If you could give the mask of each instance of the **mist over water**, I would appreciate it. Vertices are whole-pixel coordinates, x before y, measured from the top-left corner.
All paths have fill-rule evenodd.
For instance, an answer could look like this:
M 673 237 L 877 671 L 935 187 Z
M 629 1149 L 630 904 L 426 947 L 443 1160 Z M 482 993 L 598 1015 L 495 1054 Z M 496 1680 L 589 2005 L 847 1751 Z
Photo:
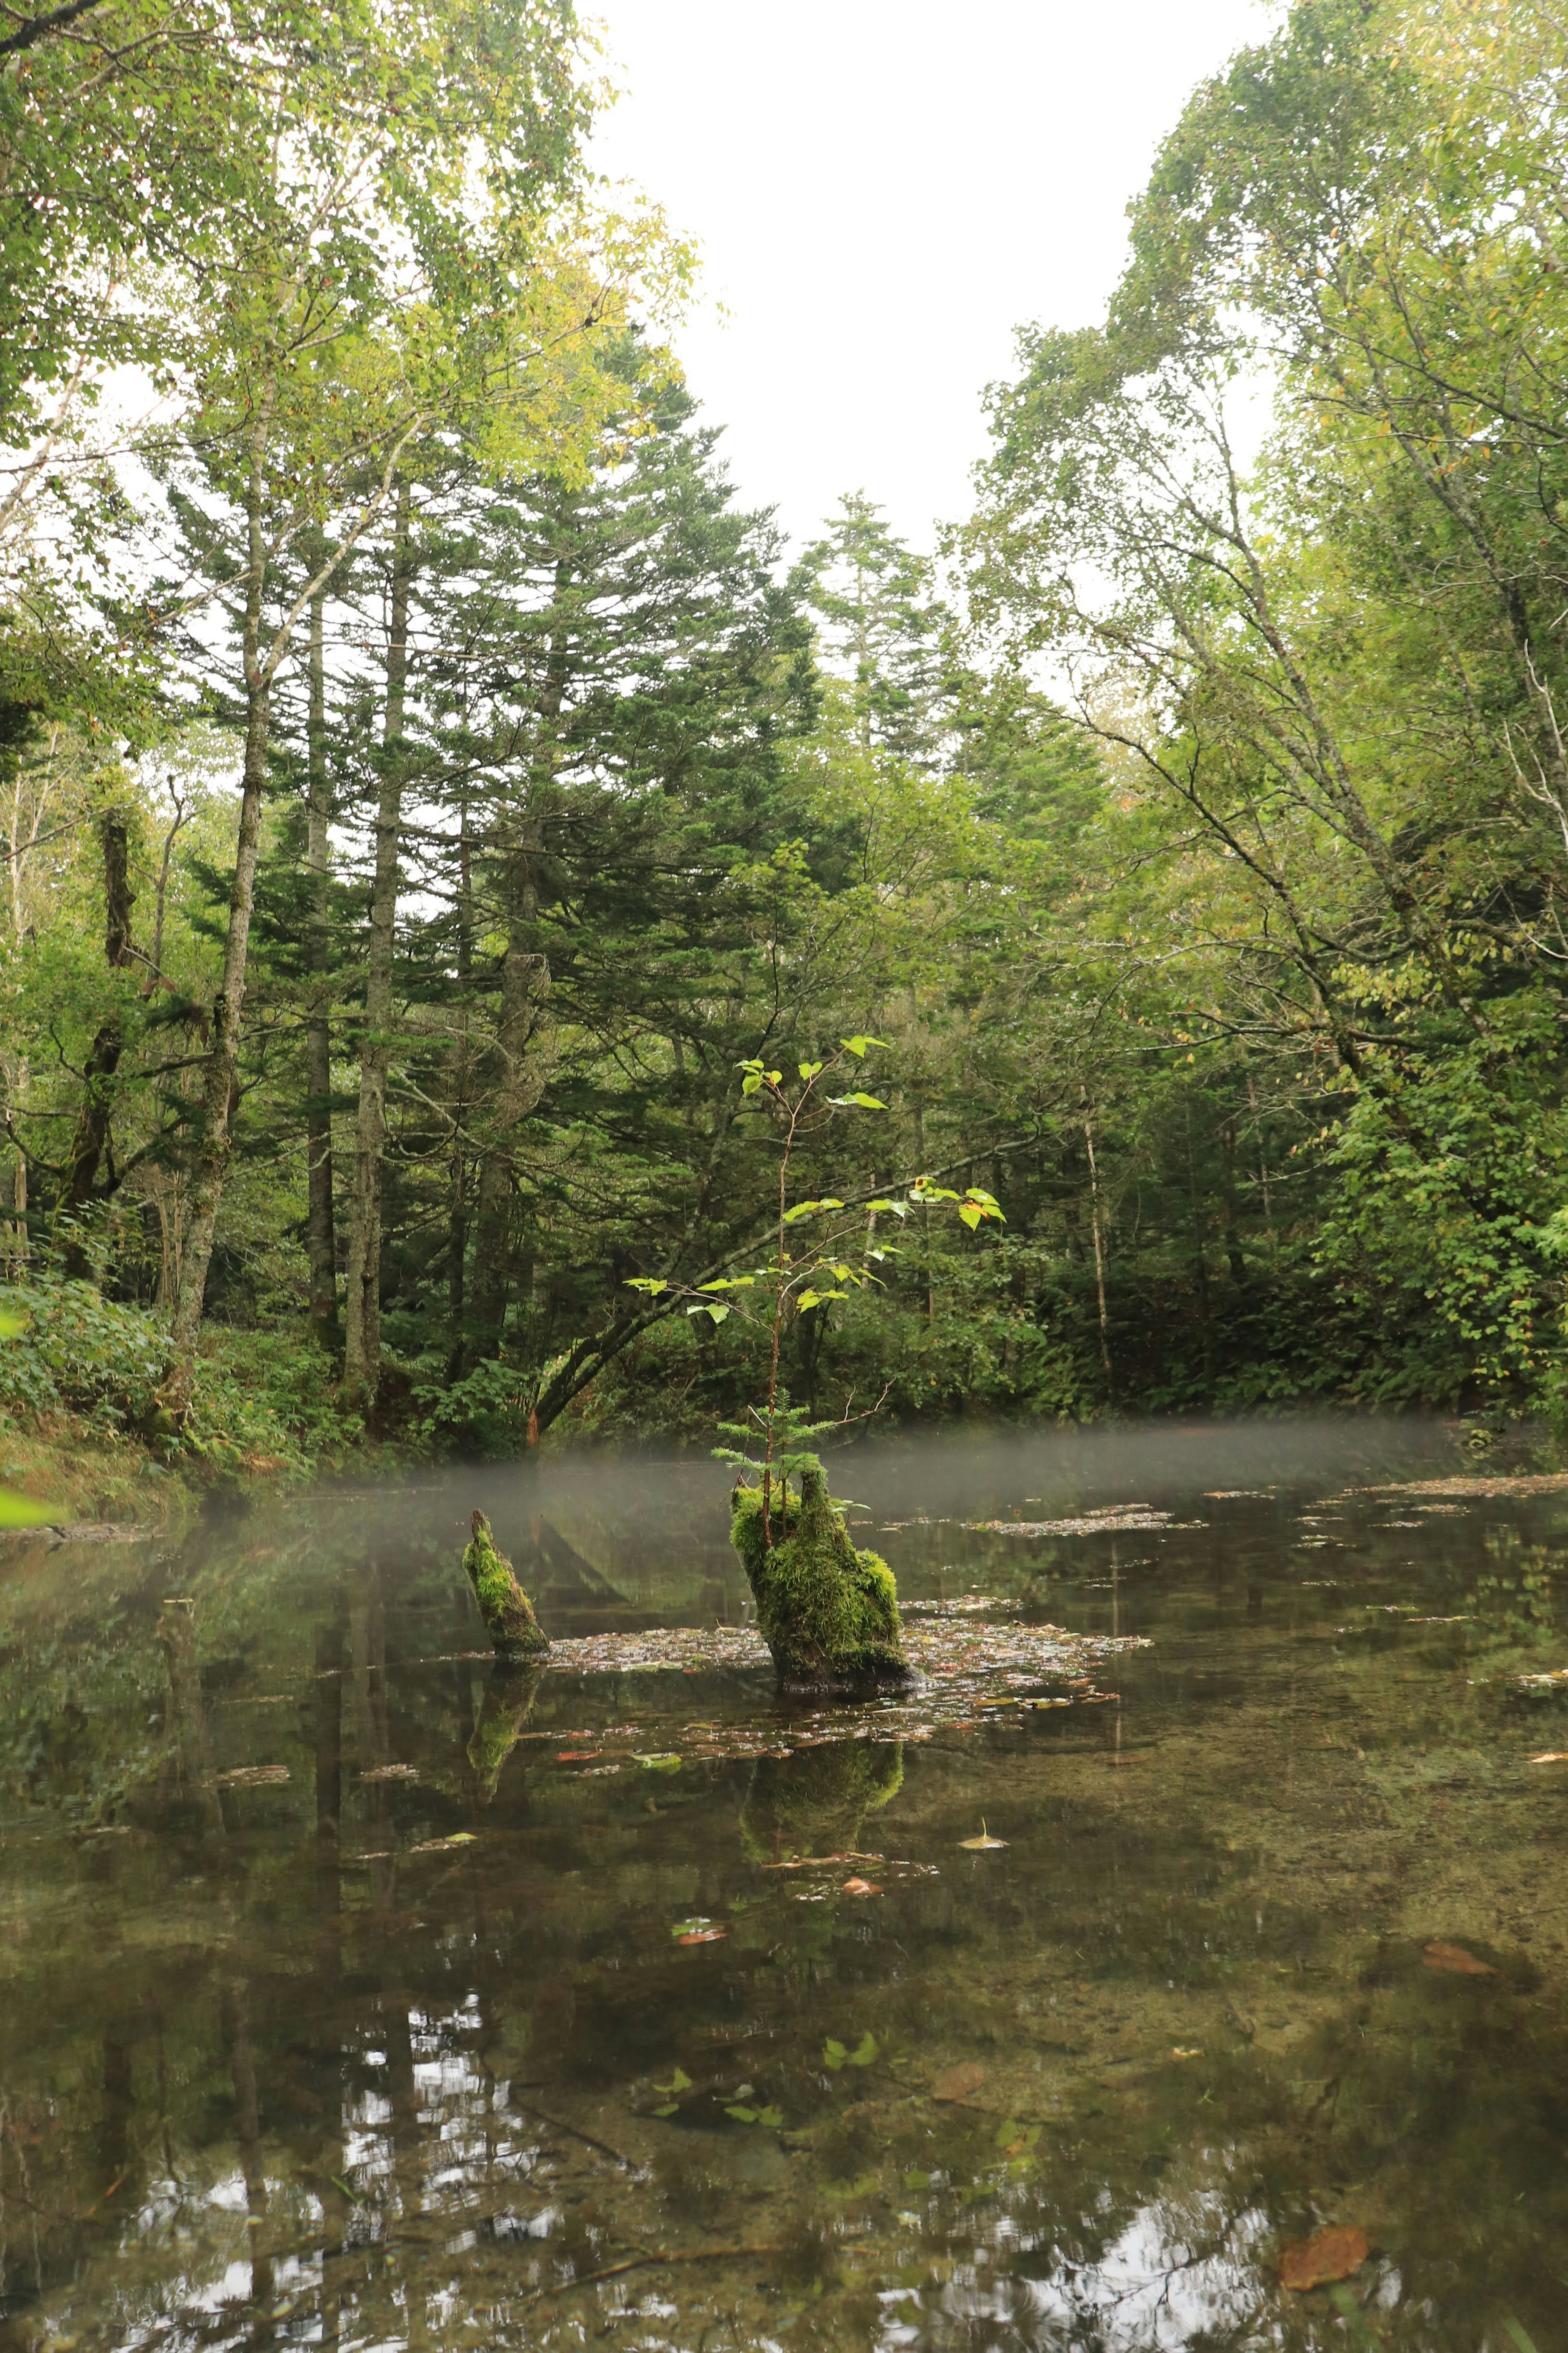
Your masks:
M 1434 1419 L 1337 1419 L 1292 1417 L 1268 1421 L 1183 1423 L 1027 1431 L 969 1431 L 934 1425 L 823 1448 L 833 1492 L 877 1520 L 1018 1515 L 1045 1521 L 1122 1503 L 1180 1506 L 1215 1490 L 1314 1488 L 1437 1477 L 1477 1469 L 1463 1442 L 1463 1425 Z M 728 1494 L 737 1473 L 702 1452 L 676 1457 L 607 1452 L 551 1454 L 516 1463 L 461 1465 L 382 1490 L 355 1490 L 336 1505 L 377 1529 L 434 1515 L 447 1494 L 463 1519 L 477 1504 L 507 1539 L 523 1542 L 533 1516 L 592 1528 L 611 1544 L 719 1547 L 727 1560 Z

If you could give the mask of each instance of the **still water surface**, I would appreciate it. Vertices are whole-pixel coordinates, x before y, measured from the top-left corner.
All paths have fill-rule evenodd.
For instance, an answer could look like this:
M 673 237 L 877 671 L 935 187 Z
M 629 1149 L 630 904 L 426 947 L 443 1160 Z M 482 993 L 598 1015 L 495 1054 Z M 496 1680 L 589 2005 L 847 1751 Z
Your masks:
M 1556 2353 L 1568 2347 L 1568 1765 L 1528 1761 L 1568 1744 L 1568 1702 L 1522 1679 L 1568 1666 L 1568 1492 L 1485 1482 L 1443 1431 L 1272 1431 L 859 1452 L 838 1467 L 911 1604 L 932 1676 L 913 1707 L 824 1710 L 780 1701 L 741 1638 L 746 1591 L 724 1542 L 723 1476 L 712 1468 L 586 1464 L 270 1504 L 169 1545 L 17 1543 L 1 1558 L 0 2348 L 512 2347 L 952 2348 L 1360 2348 Z M 567 1662 L 511 1683 L 493 1679 L 458 1564 L 472 1504 L 489 1508 Z M 1368 2256 L 1343 2284 L 1282 2291 L 1280 2250 L 1336 2223 L 1364 2232 Z M 1056 1655 L 1047 1624 L 1101 1640 L 1087 1656 Z

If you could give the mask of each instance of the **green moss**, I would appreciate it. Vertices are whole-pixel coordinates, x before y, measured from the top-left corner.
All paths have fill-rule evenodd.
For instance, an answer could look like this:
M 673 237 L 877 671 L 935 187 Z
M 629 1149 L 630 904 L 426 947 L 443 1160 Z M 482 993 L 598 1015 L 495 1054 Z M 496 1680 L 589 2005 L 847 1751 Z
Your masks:
M 478 1509 L 472 1514 L 472 1535 L 462 1561 L 497 1656 L 503 1661 L 517 1661 L 538 1655 L 548 1648 L 548 1640 L 539 1624 L 531 1601 L 517 1581 L 510 1563 L 497 1550 L 487 1517 Z
M 756 1762 L 741 1818 L 742 1842 L 748 1860 L 760 1862 L 857 1852 L 867 1815 L 886 1806 L 902 1787 L 904 1767 L 902 1744 L 856 1741 L 802 1750 L 785 1757 L 762 1757 Z
M 895 1579 L 880 1556 L 854 1547 L 819 1467 L 805 1470 L 796 1493 L 783 1501 L 775 1482 L 769 1508 L 773 1546 L 766 1544 L 761 1488 L 738 1486 L 731 1498 L 731 1540 L 745 1569 L 756 1603 L 759 1626 L 784 1683 L 816 1686 L 906 1679 L 910 1672 L 902 1651 Z

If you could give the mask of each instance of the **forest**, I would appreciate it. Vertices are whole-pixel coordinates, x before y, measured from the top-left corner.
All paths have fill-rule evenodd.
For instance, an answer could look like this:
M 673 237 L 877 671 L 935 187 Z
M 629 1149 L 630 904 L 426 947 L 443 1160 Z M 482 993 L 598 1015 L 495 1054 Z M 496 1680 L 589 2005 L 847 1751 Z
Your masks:
M 334 1460 L 367 1442 L 469 1457 L 607 1440 L 701 1446 L 765 1381 L 770 1329 L 743 1296 L 780 1216 L 781 1095 L 744 1079 L 854 1054 L 855 1088 L 801 1130 L 788 1183 L 854 1227 L 840 1282 L 790 1302 L 778 1378 L 803 1412 L 1005 1422 L 1351 1408 L 1460 1413 L 1482 1429 L 1568 1409 L 1568 26 L 1540 0 L 1302 0 L 1184 106 L 1130 216 L 1127 267 L 1098 325 L 1021 324 L 968 510 L 927 554 L 891 530 L 872 483 L 845 487 L 808 545 L 731 489 L 721 429 L 673 354 L 696 258 L 652 202 L 623 203 L 589 168 L 599 66 L 569 0 L 76 1 L 0 26 L 0 1078 L 6 1445 L 80 1443 L 252 1471 Z M 994 1198 L 1000 1218 L 942 1217 L 941 1192 Z

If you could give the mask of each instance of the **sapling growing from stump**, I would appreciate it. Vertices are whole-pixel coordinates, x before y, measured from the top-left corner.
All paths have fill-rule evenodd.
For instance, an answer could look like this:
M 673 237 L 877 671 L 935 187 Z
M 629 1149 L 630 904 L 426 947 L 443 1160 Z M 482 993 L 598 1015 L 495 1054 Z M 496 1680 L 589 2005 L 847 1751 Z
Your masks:
M 919 1176 L 900 1198 L 789 1199 L 790 1165 L 795 1147 L 846 1111 L 886 1109 L 877 1097 L 859 1090 L 833 1098 L 818 1083 L 847 1058 L 858 1064 L 881 1040 L 857 1035 L 824 1061 L 801 1061 L 795 1080 L 752 1058 L 741 1064 L 742 1097 L 759 1097 L 772 1114 L 770 1138 L 779 1150 L 777 1219 L 772 1262 L 749 1273 L 717 1278 L 687 1291 L 687 1311 L 721 1324 L 732 1313 L 766 1323 L 770 1346 L 765 1403 L 751 1409 L 748 1422 L 721 1428 L 749 1442 L 749 1450 L 718 1449 L 719 1459 L 737 1463 L 742 1472 L 731 1499 L 731 1538 L 752 1586 L 760 1627 L 784 1683 L 826 1689 L 908 1678 L 892 1573 L 876 1554 L 854 1547 L 817 1455 L 800 1442 L 863 1417 L 847 1414 L 837 1422 L 809 1422 L 780 1389 L 781 1347 L 792 1323 L 881 1281 L 877 1269 L 898 1254 L 875 1240 L 878 1214 L 906 1219 L 912 1208 L 952 1205 L 970 1231 L 1003 1215 L 992 1196 L 976 1187 L 959 1194 Z M 632 1285 L 653 1295 L 683 1289 L 664 1279 L 643 1277 Z M 736 1295 L 759 1291 L 756 1303 Z
M 548 1649 L 548 1640 L 538 1621 L 531 1601 L 517 1580 L 510 1562 L 498 1552 L 488 1518 L 477 1508 L 471 1518 L 472 1535 L 462 1560 L 498 1660 L 512 1663 L 538 1656 Z

